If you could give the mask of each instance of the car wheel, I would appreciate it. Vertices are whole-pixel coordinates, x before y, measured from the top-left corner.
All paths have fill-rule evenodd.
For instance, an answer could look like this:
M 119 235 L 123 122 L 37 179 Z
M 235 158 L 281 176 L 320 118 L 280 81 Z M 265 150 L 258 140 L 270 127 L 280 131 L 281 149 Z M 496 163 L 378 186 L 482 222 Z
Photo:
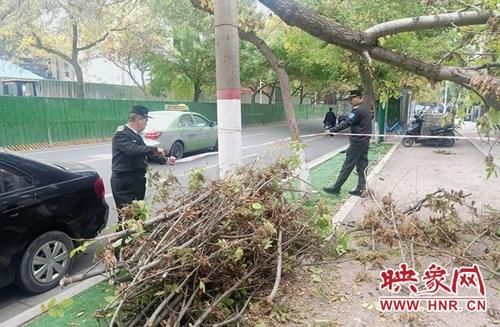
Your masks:
M 410 137 L 404 137 L 402 141 L 402 145 L 405 147 L 411 147 L 414 143 L 414 139 Z
M 170 150 L 170 156 L 173 156 L 177 158 L 175 159 L 180 159 L 183 157 L 184 151 L 184 147 L 181 141 L 175 141 Z
M 70 253 L 73 248 L 73 244 L 71 240 L 65 233 L 58 231 L 52 231 L 41 235 L 34 240 L 28 247 L 24 253 L 18 269 L 17 283 L 23 289 L 29 292 L 36 293 L 42 293 L 58 285 L 61 278 L 69 271 L 71 263 Z

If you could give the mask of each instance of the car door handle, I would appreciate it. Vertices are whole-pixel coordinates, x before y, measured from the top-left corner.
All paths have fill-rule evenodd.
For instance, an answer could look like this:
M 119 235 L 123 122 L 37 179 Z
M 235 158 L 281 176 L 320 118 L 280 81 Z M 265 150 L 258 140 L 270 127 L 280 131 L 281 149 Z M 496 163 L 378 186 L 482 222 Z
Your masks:
M 19 211 L 20 208 L 21 207 L 13 205 L 15 206 L 10 206 L 4 211 L 7 215 L 10 218 L 14 218 L 18 216 L 19 216 L 20 212 Z

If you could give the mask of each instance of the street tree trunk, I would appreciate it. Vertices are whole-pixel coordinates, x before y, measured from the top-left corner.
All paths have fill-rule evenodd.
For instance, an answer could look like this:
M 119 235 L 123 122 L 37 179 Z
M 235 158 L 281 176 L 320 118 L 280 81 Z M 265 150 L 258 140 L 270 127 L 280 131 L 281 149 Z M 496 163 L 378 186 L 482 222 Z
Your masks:
M 273 99 L 276 88 L 276 82 L 270 85 L 270 89 L 271 89 L 269 93 L 270 94 L 266 94 L 268 97 L 268 104 L 272 104 L 273 103 Z
M 43 50 L 48 53 L 55 55 L 61 58 L 67 62 L 73 67 L 77 81 L 77 85 L 76 96 L 80 98 L 85 98 L 85 89 L 84 84 L 83 73 L 79 61 L 79 56 L 80 52 L 90 49 L 94 47 L 98 44 L 104 41 L 109 36 L 109 32 L 105 32 L 103 36 L 84 46 L 80 47 L 78 45 L 78 41 L 79 35 L 78 30 L 78 26 L 75 22 L 72 25 L 72 36 L 71 57 L 62 52 L 58 50 L 44 44 L 39 36 L 35 33 L 32 35 L 34 39 L 31 45 L 36 48 Z
M 194 87 L 193 102 L 199 102 L 199 99 L 202 92 L 201 87 L 202 86 L 198 83 L 194 83 Z
M 254 33 L 250 32 L 245 32 L 240 30 L 239 34 L 241 38 L 255 45 L 267 60 L 278 77 L 281 90 L 284 108 L 290 134 L 293 142 L 302 143 L 300 136 L 300 131 L 297 122 L 293 105 L 289 82 L 289 77 L 283 65 L 265 42 Z M 307 168 L 307 164 L 305 160 L 305 150 L 301 147 L 298 152 L 299 159 L 301 160 L 301 166 L 298 173 L 301 184 L 301 190 L 308 193 L 311 191 L 309 185 L 309 173 Z
M 409 18 L 402 22 L 398 21 L 388 22 L 383 26 L 379 26 L 367 32 L 362 32 L 353 30 L 304 7 L 294 0 L 258 0 L 275 13 L 285 22 L 291 26 L 295 26 L 316 37 L 328 43 L 333 44 L 365 56 L 408 71 L 427 78 L 433 82 L 444 80 L 449 80 L 461 85 L 473 86 L 473 79 L 480 75 L 478 71 L 461 67 L 455 67 L 444 65 L 427 63 L 415 58 L 378 46 L 374 39 L 389 33 L 395 33 L 455 25 L 458 26 L 478 24 L 486 24 L 489 19 L 497 16 L 494 12 L 486 11 L 453 13 L 452 17 L 448 14 Z M 496 96 L 500 93 L 500 79 L 492 77 L 495 87 L 480 89 L 483 94 L 490 93 Z
M 215 25 L 216 72 L 217 96 L 218 137 L 219 151 L 219 167 L 220 177 L 224 177 L 241 165 L 242 161 L 241 111 L 241 98 L 240 75 L 238 23 L 237 17 L 238 13 L 237 1 L 231 0 L 216 0 L 214 9 Z
M 250 88 L 252 92 L 251 97 L 251 103 L 254 104 L 256 103 L 256 98 L 261 89 L 260 82 L 261 81 L 258 81 Z
M 256 102 L 256 100 L 257 92 L 252 89 L 251 100 L 251 104 L 255 104 Z
M 77 82 L 76 92 L 76 96 L 79 98 L 84 98 L 85 96 L 85 87 L 84 82 L 82 69 L 81 68 L 77 61 L 72 61 L 72 65 L 74 70 Z
M 303 101 L 304 99 L 307 94 L 308 93 L 304 93 L 304 87 L 301 87 L 300 92 L 300 104 L 303 104 Z
M 360 56 L 356 54 L 354 54 L 358 68 L 362 84 L 363 90 L 363 97 L 364 101 L 368 106 L 370 110 L 374 116 L 372 123 L 374 133 L 378 133 L 378 120 L 376 104 L 376 98 L 374 90 L 373 81 L 372 75 L 367 62 Z
M 373 80 L 371 72 L 366 62 L 360 56 L 355 54 L 356 60 L 357 65 L 361 80 L 363 89 L 363 95 L 364 101 L 368 106 L 371 112 L 373 112 L 375 121 L 377 120 L 376 107 L 376 98 L 373 85 Z

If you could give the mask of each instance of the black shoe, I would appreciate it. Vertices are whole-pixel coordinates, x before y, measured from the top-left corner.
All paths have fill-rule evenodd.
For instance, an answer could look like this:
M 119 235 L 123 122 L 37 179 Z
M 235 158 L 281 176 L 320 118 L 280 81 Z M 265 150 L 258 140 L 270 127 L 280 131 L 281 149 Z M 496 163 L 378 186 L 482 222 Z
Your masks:
M 349 194 L 354 196 L 363 197 L 363 192 L 365 191 L 358 189 L 353 190 L 348 192 Z
M 340 194 L 340 189 L 332 187 L 323 187 L 324 192 L 329 193 L 327 194 L 338 195 Z

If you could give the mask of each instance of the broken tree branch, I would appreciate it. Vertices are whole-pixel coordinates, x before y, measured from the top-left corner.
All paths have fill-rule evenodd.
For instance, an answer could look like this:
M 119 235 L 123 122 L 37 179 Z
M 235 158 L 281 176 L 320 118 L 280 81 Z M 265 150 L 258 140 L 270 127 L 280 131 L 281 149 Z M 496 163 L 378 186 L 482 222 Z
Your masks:
M 273 288 L 271 292 L 267 298 L 267 302 L 272 303 L 273 300 L 277 293 L 280 283 L 281 279 L 282 267 L 282 231 L 280 230 L 278 234 L 278 245 L 277 243 L 278 248 L 277 269 L 275 282 Z

